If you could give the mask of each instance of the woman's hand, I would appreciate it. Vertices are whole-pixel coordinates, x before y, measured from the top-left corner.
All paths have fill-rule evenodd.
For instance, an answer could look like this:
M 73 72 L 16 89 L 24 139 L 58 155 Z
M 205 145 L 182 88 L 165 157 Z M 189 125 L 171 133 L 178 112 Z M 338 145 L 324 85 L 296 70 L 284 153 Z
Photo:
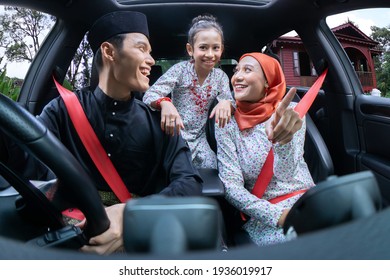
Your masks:
M 184 129 L 184 125 L 182 120 L 177 110 L 174 105 L 170 102 L 166 101 L 164 101 L 160 103 L 161 109 L 161 129 L 167 134 L 173 136 L 175 133 L 175 129 L 177 133 L 179 136 L 181 128 L 182 129 Z
M 296 88 L 291 88 L 279 104 L 276 110 L 266 124 L 266 131 L 268 138 L 272 143 L 276 143 L 285 144 L 291 141 L 294 135 L 297 131 L 301 129 L 303 122 L 298 113 L 292 108 L 288 108 L 289 105 L 294 97 L 296 93 Z
M 97 236 L 93 237 L 89 240 L 89 245 L 86 245 L 81 248 L 81 251 L 89 253 L 95 253 L 103 255 L 107 255 L 117 251 L 123 251 L 123 215 L 125 204 L 121 203 L 106 208 L 107 215 L 110 221 L 110 227 L 103 233 Z M 76 225 L 82 228 L 85 224 L 85 220 L 80 223 Z
M 217 122 L 222 129 L 226 124 L 230 122 L 232 113 L 232 108 L 231 101 L 227 100 L 220 100 L 216 106 L 213 109 L 210 115 L 210 118 L 213 118 L 215 114 L 216 124 Z

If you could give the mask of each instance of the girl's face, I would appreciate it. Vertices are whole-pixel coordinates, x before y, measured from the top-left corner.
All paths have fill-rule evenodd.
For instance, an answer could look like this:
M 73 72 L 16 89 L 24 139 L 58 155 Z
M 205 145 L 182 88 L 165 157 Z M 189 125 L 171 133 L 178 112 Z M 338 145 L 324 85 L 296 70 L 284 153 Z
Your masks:
M 238 63 L 235 69 L 235 72 L 231 79 L 236 100 L 240 101 L 251 102 L 259 102 L 265 95 L 265 87 L 268 86 L 262 69 L 258 61 L 254 58 L 250 56 L 246 56 Z
M 213 68 L 220 60 L 223 50 L 222 39 L 219 33 L 215 29 L 211 28 L 211 29 L 199 31 L 195 36 L 194 40 L 194 44 L 192 47 L 188 42 L 186 46 L 188 54 L 193 57 L 195 65 L 195 69 L 198 74 L 208 74 Z

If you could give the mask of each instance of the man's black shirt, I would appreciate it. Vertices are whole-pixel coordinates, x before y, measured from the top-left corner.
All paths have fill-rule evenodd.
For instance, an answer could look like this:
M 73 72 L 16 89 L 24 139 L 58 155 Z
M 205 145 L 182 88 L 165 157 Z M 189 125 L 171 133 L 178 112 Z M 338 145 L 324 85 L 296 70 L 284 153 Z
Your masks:
M 168 136 L 160 129 L 160 112 L 154 112 L 139 100 L 133 97 L 127 101 L 121 101 L 115 100 L 106 95 L 98 86 L 94 92 L 87 90 L 80 90 L 75 92 L 94 131 L 128 189 L 132 193 L 142 196 L 158 193 L 173 196 L 201 195 L 202 181 L 197 171 L 192 165 L 190 151 L 183 139 L 179 136 Z M 62 98 L 58 97 L 46 105 L 38 119 L 46 125 L 60 140 L 78 160 L 95 181 L 98 189 L 105 191 L 110 190 L 108 186 L 94 164 L 83 145 L 72 123 Z

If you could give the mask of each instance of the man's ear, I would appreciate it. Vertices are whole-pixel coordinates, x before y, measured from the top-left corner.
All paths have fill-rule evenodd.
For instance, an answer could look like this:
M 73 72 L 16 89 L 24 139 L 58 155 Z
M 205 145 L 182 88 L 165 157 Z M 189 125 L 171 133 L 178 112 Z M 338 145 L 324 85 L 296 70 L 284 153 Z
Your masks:
M 186 49 L 189 56 L 192 57 L 193 55 L 193 49 L 191 45 L 192 44 L 187 43 L 186 45 Z
M 115 61 L 115 59 L 116 51 L 114 47 L 111 43 L 107 42 L 103 42 L 100 47 L 102 55 L 103 58 L 109 61 Z

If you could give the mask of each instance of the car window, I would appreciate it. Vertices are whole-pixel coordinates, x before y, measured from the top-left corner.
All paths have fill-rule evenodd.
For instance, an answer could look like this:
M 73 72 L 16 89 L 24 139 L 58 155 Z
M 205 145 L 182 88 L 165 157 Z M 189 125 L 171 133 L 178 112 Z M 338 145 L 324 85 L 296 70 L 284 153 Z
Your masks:
M 180 57 L 182 58 L 174 59 L 157 59 L 155 65 L 160 65 L 162 68 L 162 73 L 165 73 L 170 67 L 179 62 L 188 60 L 190 58 L 184 57 Z M 232 65 L 237 64 L 237 61 L 234 59 L 230 59 L 224 58 L 226 59 L 222 59 L 217 67 L 224 65 Z
M 24 8 L 9 6 L 0 6 L 0 25 L 2 26 L 0 34 L 0 74 L 0 91 L 14 100 L 17 100 L 24 78 L 32 61 L 46 36 L 53 26 L 55 22 L 55 17 L 48 14 Z
M 296 32 L 293 30 L 275 39 L 262 50 L 278 59 L 282 66 L 286 79 L 287 86 L 302 87 L 310 87 L 317 78 L 318 75 L 302 41 Z
M 186 57 L 181 57 L 183 58 L 173 59 L 156 59 L 156 63 L 152 68 L 152 69 L 149 79 L 150 77 L 150 85 L 151 85 L 163 74 L 172 66 L 177 63 L 188 60 L 190 58 Z M 215 66 L 223 70 L 227 75 L 230 82 L 231 76 L 232 78 L 234 68 L 237 63 L 237 60 L 233 59 L 223 58 L 225 59 L 221 59 L 220 63 Z
M 86 34 L 80 44 L 67 71 L 66 75 L 65 82 L 69 88 L 81 88 L 89 86 L 91 82 L 93 57 L 93 52 L 87 40 L 87 34 Z
M 261 6 L 266 5 L 272 2 L 272 0 L 241 0 L 237 1 L 237 0 L 235 2 L 240 4 L 249 5 L 257 5 Z M 116 1 L 122 5 L 131 4 L 143 3 L 142 2 L 144 1 L 140 0 L 118 0 Z M 214 1 L 206 0 L 196 1 L 198 2 L 204 2 L 208 3 L 213 2 L 217 2 L 215 3 L 222 2 L 229 3 L 229 0 L 218 0 Z M 148 2 L 162 3 L 171 2 L 177 2 L 177 0 L 166 1 L 160 0 L 154 0 Z
M 0 91 L 15 100 L 17 100 L 23 81 L 31 63 L 45 38 L 55 24 L 56 19 L 54 16 L 41 12 L 29 9 L 9 6 L 0 6 L 0 18 L 2 29 L 0 36 L 1 41 L 0 50 L 1 57 L 0 62 Z M 66 73 L 66 78 L 64 83 L 70 88 L 81 88 L 89 85 L 91 77 L 92 58 L 93 54 L 85 36 L 80 45 Z
M 361 84 L 364 94 L 373 96 L 390 97 L 390 69 L 388 65 L 390 64 L 390 9 L 366 9 L 364 10 L 358 10 L 331 16 L 326 19 L 327 23 L 334 33 L 344 49 Z

